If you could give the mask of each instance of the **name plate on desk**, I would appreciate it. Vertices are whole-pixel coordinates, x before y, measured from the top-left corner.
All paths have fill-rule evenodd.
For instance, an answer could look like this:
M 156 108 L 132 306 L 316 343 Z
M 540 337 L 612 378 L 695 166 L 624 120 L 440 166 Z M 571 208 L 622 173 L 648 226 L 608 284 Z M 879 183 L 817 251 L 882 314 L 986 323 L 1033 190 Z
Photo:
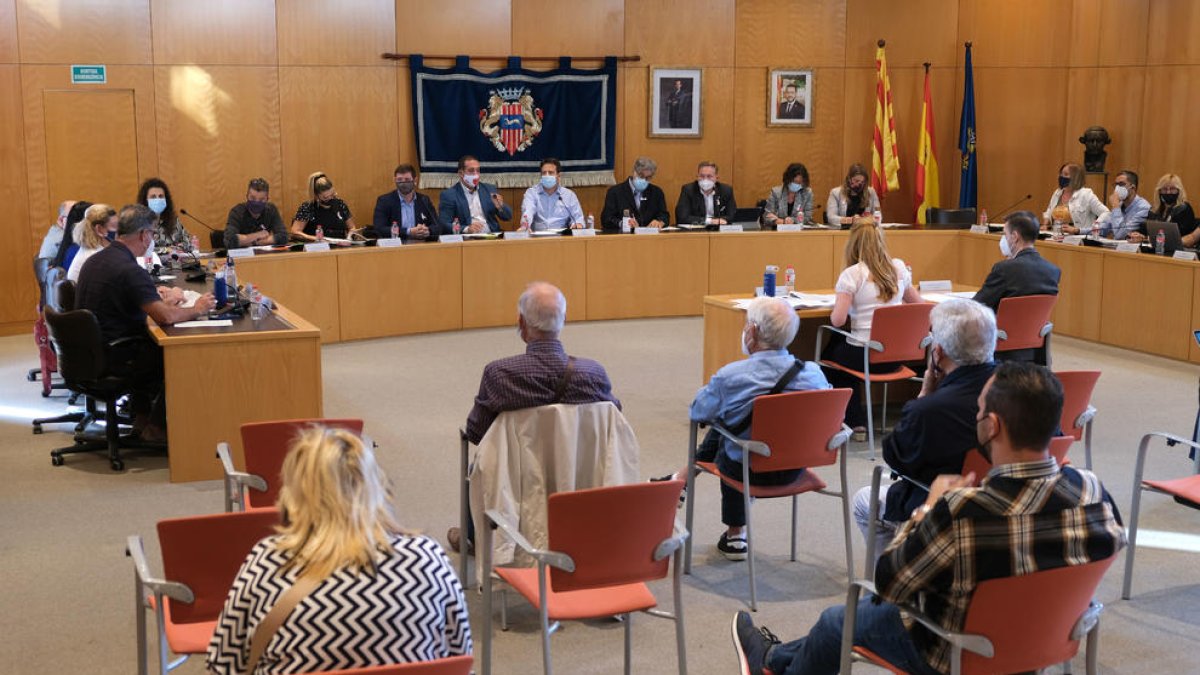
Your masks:
M 459 234 L 453 234 L 449 235 L 440 235 L 438 239 L 439 243 L 463 243 L 464 241 L 463 235 Z
M 596 230 L 593 228 L 585 228 L 583 229 L 577 229 L 571 230 L 571 236 L 578 237 L 592 237 L 596 236 Z
M 660 234 L 660 228 L 644 227 L 637 227 L 633 229 L 635 235 L 656 235 Z
M 734 232 L 743 232 L 744 230 L 742 224 L 727 224 L 719 226 L 719 232 L 723 233 Z
M 253 257 L 255 254 L 253 248 L 236 248 L 227 250 L 227 258 L 244 258 Z
M 1178 250 L 1173 253 L 1173 258 L 1178 260 L 1197 261 L 1197 253 L 1190 251 L 1186 251 Z
M 530 239 L 530 234 L 528 230 L 522 231 L 518 230 L 504 233 L 504 238 L 507 240 L 525 240 Z
M 1076 246 L 1083 246 L 1082 242 L 1086 235 L 1070 235 L 1064 237 L 1060 243 L 1067 245 Z
M 949 280 L 930 280 L 926 281 L 921 281 L 919 285 L 919 289 L 921 293 L 930 292 L 948 292 L 952 291 L 952 282 Z
M 799 232 L 803 231 L 803 225 L 794 223 L 792 224 L 780 224 L 776 227 L 778 232 Z
M 1115 251 L 1119 252 L 1128 253 L 1140 253 L 1140 245 L 1137 243 L 1125 242 L 1121 242 L 1117 244 Z
M 970 226 L 970 232 L 977 234 L 989 234 L 989 229 L 987 225 L 977 225 L 979 224 Z
M 327 242 L 317 242 L 313 243 L 306 243 L 304 246 L 304 252 L 326 252 L 330 251 L 330 244 Z
M 398 238 L 388 238 L 378 239 L 376 245 L 380 248 L 391 248 L 403 246 L 403 239 L 396 237 Z

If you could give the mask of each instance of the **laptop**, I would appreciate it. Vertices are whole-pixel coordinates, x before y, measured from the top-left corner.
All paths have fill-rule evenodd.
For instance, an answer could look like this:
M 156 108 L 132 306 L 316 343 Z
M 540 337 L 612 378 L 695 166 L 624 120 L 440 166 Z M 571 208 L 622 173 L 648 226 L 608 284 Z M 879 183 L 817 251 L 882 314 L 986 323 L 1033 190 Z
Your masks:
M 1148 220 L 1145 223 L 1150 248 L 1153 252 L 1155 239 L 1160 231 L 1164 233 L 1164 254 L 1170 256 L 1179 250 L 1193 250 L 1184 248 L 1178 226 L 1175 222 Z
M 757 231 L 761 229 L 761 224 L 760 220 L 764 210 L 762 207 L 752 207 L 748 208 L 738 208 L 729 220 L 730 224 L 741 225 L 744 231 Z

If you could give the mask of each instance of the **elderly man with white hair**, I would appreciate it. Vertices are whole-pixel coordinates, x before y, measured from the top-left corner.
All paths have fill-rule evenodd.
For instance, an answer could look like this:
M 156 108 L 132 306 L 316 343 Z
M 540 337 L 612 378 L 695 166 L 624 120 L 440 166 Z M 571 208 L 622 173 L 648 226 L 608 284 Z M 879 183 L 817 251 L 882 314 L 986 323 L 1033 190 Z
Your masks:
M 741 337 L 742 349 L 749 358 L 727 364 L 715 373 L 709 382 L 698 391 L 690 410 L 691 420 L 703 422 L 718 421 L 742 438 L 749 439 L 749 419 L 754 398 L 768 393 L 831 388 L 817 363 L 798 360 L 787 349 L 798 331 L 800 318 L 784 299 L 759 297 L 750 303 Z M 719 538 L 717 548 L 729 560 L 744 560 L 748 554 L 745 533 L 746 515 L 741 494 L 721 482 L 721 518 L 727 529 Z M 710 429 L 697 451 L 696 460 L 714 462 L 724 475 L 740 480 L 742 475 L 742 452 L 738 446 Z M 774 485 L 790 483 L 796 479 L 802 469 L 770 472 L 749 472 L 752 485 Z
M 951 299 L 940 304 L 931 311 L 932 340 L 927 367 L 919 397 L 904 404 L 899 421 L 883 442 L 883 457 L 892 470 L 927 486 L 940 474 L 961 474 L 966 453 L 977 446 L 976 421 L 979 395 L 994 369 L 993 356 L 996 339 L 995 315 L 990 308 L 969 299 Z M 881 555 L 912 510 L 927 500 L 928 492 L 910 481 L 901 480 L 882 489 L 875 551 Z M 854 516 L 865 538 L 869 527 L 870 487 L 865 487 L 854 498 Z
M 604 368 L 597 361 L 568 355 L 559 339 L 565 320 L 567 307 L 566 299 L 558 288 L 546 282 L 533 282 L 525 290 L 518 300 L 518 331 L 526 346 L 525 353 L 492 361 L 484 369 L 474 405 L 468 416 L 465 429 L 469 442 L 478 444 L 500 412 L 560 403 L 577 404 L 610 401 L 620 408 L 620 402 L 613 394 L 609 378 Z M 458 528 L 451 528 L 447 537 L 452 550 L 459 552 L 461 534 Z

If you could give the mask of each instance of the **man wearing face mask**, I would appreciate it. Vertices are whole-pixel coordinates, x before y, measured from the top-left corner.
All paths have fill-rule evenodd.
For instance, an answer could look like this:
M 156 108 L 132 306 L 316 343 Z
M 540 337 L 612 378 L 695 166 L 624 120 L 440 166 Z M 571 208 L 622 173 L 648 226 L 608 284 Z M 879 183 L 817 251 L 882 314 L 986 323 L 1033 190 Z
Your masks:
M 131 406 L 135 415 L 134 427 L 146 441 L 162 441 L 166 440 L 162 350 L 148 337 L 146 319 L 147 315 L 161 326 L 198 318 L 214 307 L 213 295 L 205 293 L 189 308 L 182 307 L 182 295 L 176 290 L 159 290 L 150 276 L 137 262 L 154 244 L 155 214 L 143 205 L 127 205 L 119 213 L 116 240 L 88 260 L 81 270 L 76 293 L 76 309 L 88 309 L 96 316 L 106 346 L 121 338 L 143 338 L 124 341 L 107 349 L 106 361 L 109 372 L 131 377 Z
M 621 231 L 621 220 L 627 211 L 635 220 L 637 226 L 660 228 L 669 225 L 669 215 L 663 190 L 650 182 L 656 173 L 657 166 L 653 159 L 646 157 L 640 157 L 635 160 L 629 180 L 608 188 L 601 216 L 601 224 L 604 231 L 615 232 Z
M 1102 560 L 1116 555 L 1127 541 L 1115 503 L 1094 473 L 1069 466 L 1059 467 L 1048 451 L 1064 403 L 1061 384 L 1049 369 L 1025 362 L 1000 364 L 979 396 L 975 429 L 977 443 L 994 465 L 978 488 L 972 487 L 975 475 L 942 474 L 933 482 L 928 498 L 911 514 L 877 564 L 873 578 L 879 597 L 864 597 L 858 604 L 853 642 L 882 656 L 908 674 L 950 673 L 950 646 L 913 621 L 910 629 L 896 604 L 921 600 L 925 615 L 949 632 L 962 632 L 973 595 L 980 582 Z M 768 630 L 755 626 L 747 611 L 734 615 L 732 634 L 742 673 L 786 675 L 838 673 L 845 607 L 837 606 L 825 610 L 806 637 L 783 644 Z
M 1028 211 L 1019 211 L 1007 216 L 999 244 L 1004 259 L 994 264 L 983 285 L 975 294 L 974 300 L 991 308 L 996 311 L 1002 298 L 1045 294 L 1057 296 L 1061 270 L 1040 256 L 1035 249 L 1039 227 L 1036 215 Z
M 676 222 L 681 224 L 700 223 L 717 225 L 726 224 L 737 210 L 733 187 L 719 182 L 719 168 L 714 162 L 704 161 L 698 165 L 696 181 L 682 185 L 675 211 Z
M 883 458 L 894 472 L 928 485 L 940 474 L 961 473 L 965 454 L 976 446 L 975 422 L 978 396 L 994 369 L 992 361 L 996 338 L 995 314 L 987 307 L 968 299 L 955 298 L 939 304 L 931 311 L 932 345 L 919 397 L 904 404 L 898 423 L 883 441 Z M 883 552 L 910 512 L 926 499 L 927 491 L 908 481 L 901 480 L 881 489 L 875 552 Z M 865 538 L 868 534 L 871 487 L 864 487 L 855 495 L 853 505 L 854 516 Z
M 480 163 L 477 158 L 467 155 L 459 159 L 458 170 L 459 181 L 453 186 L 442 191 L 439 197 L 438 211 L 443 233 L 453 234 L 453 222 L 458 219 L 461 231 L 469 233 L 501 232 L 499 221 L 509 221 L 512 216 L 512 209 L 505 202 L 495 185 L 481 182 Z
M 583 227 L 584 217 L 578 198 L 573 191 L 561 185 L 561 162 L 555 158 L 544 158 L 540 165 L 540 178 L 539 183 L 527 189 L 522 202 L 522 227 L 535 231 L 556 230 L 568 228 L 578 229 Z
M 410 164 L 400 164 L 394 171 L 394 180 L 396 189 L 378 197 L 375 205 L 372 227 L 369 234 L 376 238 L 390 238 L 393 224 L 397 227 L 399 236 L 406 240 L 435 240 L 441 233 L 442 229 L 439 223 L 437 213 L 430 198 L 426 195 L 416 191 L 416 169 Z
M 1146 240 L 1145 223 L 1151 210 L 1151 204 L 1138 194 L 1138 176 L 1134 171 L 1124 170 L 1114 178 L 1114 190 L 1107 201 L 1110 211 L 1106 221 L 1097 221 L 1096 228 L 1099 235 L 1118 240 L 1126 240 L 1130 242 L 1141 242 Z
M 255 178 L 249 181 L 245 202 L 236 205 L 230 209 L 224 234 L 225 247 L 229 249 L 267 245 L 287 245 L 288 235 L 280 215 L 274 204 L 269 201 L 269 184 L 264 178 Z

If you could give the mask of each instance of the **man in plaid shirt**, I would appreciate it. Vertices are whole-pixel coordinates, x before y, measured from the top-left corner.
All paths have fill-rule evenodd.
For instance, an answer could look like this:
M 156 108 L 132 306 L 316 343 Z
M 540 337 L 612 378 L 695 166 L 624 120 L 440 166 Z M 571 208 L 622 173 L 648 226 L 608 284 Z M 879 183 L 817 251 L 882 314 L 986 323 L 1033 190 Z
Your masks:
M 980 395 L 976 431 L 982 452 L 992 460 L 993 467 L 979 488 L 971 487 L 975 476 L 942 475 L 932 484 L 928 501 L 915 509 L 878 562 L 874 578 L 880 597 L 864 599 L 858 606 L 854 644 L 865 647 L 911 674 L 948 673 L 950 646 L 904 616 L 897 604 L 924 598 L 924 612 L 946 630 L 961 631 L 974 589 L 982 581 L 1100 560 L 1115 555 L 1127 540 L 1112 498 L 1092 473 L 1068 467 L 1059 468 L 1047 450 L 1060 418 L 1063 398 L 1061 384 L 1047 368 L 1028 363 L 1009 362 L 998 367 Z M 746 611 L 735 614 L 732 631 L 742 673 L 780 675 L 837 673 L 845 607 L 827 608 L 807 637 L 783 644 L 765 628 L 756 628 Z

